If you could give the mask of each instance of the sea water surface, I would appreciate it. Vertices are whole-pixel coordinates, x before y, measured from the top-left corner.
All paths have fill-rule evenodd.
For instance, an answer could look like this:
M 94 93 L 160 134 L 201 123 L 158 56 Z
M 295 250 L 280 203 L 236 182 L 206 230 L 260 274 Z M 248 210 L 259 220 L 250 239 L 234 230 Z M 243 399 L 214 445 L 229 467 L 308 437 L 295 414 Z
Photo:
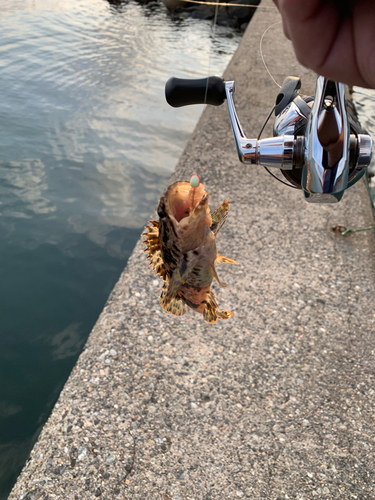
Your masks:
M 0 18 L 1 83 L 0 90 L 1 133 L 0 190 L 0 303 L 1 307 L 0 368 L 0 498 L 5 499 L 105 303 L 165 185 L 202 111 L 202 106 L 172 109 L 164 101 L 164 84 L 170 76 L 201 78 L 211 73 L 221 75 L 238 45 L 241 35 L 227 28 L 216 27 L 214 37 L 211 22 L 170 16 L 161 2 L 140 3 L 136 1 L 78 0 L 2 0 Z

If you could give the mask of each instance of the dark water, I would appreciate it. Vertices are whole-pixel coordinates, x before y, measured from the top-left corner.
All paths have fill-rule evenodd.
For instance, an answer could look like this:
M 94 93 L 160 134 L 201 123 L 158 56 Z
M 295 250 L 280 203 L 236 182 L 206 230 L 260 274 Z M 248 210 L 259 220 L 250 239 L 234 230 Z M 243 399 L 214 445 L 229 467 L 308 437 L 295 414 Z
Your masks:
M 1 81 L 0 92 L 1 153 L 0 172 L 0 298 L 1 310 L 0 365 L 0 498 L 5 499 L 81 350 L 88 335 L 123 268 L 202 110 L 199 106 L 174 111 L 164 101 L 164 85 L 169 76 L 205 77 L 209 72 L 221 75 L 238 44 L 240 35 L 217 26 L 214 38 L 210 22 L 170 18 L 161 3 L 143 5 L 132 0 L 111 5 L 107 0 L 2 0 L 0 18 Z

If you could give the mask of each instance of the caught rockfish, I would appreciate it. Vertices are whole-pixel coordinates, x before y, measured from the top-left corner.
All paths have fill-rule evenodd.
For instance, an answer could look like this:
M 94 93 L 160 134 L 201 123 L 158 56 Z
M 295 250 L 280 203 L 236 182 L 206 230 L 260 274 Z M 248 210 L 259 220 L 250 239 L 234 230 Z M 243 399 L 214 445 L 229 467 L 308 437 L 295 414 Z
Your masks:
M 146 251 L 154 270 L 163 278 L 164 284 L 160 299 L 160 303 L 164 310 L 177 316 L 187 313 L 190 308 L 203 314 L 204 319 L 210 323 L 216 323 L 217 319 L 228 319 L 234 314 L 219 309 L 210 286 L 214 277 L 222 287 L 215 269 L 215 263 L 223 263 L 238 264 L 233 260 L 218 254 L 216 248 L 216 238 L 217 234 L 225 222 L 228 212 L 228 199 L 211 214 L 208 205 L 209 196 L 204 187 L 199 181 L 199 177 L 195 175 L 190 182 L 177 182 L 171 185 L 160 200 L 157 210 L 159 221 L 149 221 L 152 226 L 146 226 L 149 232 L 142 235 L 148 238 L 144 242 L 147 246 Z

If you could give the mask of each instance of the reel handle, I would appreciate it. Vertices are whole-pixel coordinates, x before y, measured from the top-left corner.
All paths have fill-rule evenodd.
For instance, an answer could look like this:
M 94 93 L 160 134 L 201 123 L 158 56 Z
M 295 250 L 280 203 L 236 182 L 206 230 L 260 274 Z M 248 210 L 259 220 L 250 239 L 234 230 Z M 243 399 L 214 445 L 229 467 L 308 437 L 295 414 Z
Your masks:
M 180 107 L 195 104 L 208 104 L 217 106 L 222 105 L 226 97 L 225 90 L 225 83 L 222 78 L 215 76 L 201 79 L 183 79 L 172 77 L 167 81 L 165 88 L 165 94 L 167 102 L 173 107 Z

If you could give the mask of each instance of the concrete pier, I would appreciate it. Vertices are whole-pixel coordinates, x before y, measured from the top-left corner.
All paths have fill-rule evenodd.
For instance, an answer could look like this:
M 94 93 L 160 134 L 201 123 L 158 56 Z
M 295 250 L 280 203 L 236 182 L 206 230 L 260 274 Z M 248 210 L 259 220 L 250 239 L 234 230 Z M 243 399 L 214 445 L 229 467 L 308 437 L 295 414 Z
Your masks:
M 139 242 L 97 322 L 82 353 L 13 490 L 9 500 L 64 499 L 200 500 L 239 499 L 375 499 L 375 241 L 374 230 L 341 236 L 330 229 L 334 226 L 360 227 L 373 225 L 369 198 L 362 181 L 349 190 L 338 205 L 317 206 L 305 203 L 300 191 L 289 189 L 271 178 L 263 168 L 244 166 L 238 162 L 226 107 L 206 108 L 177 166 L 172 180 L 188 180 L 192 173 L 198 173 L 209 192 L 212 211 L 229 196 L 230 209 L 227 223 L 218 235 L 218 252 L 239 261 L 239 266 L 219 266 L 218 273 L 227 289 L 214 286 L 220 308 L 235 312 L 232 319 L 209 326 L 201 316 L 191 313 L 179 318 L 164 313 L 158 304 L 162 281 L 151 272 Z M 259 45 L 263 32 L 281 19 L 271 0 L 263 0 L 224 76 L 236 80 L 236 104 L 248 137 L 256 137 L 278 91 L 260 58 Z M 314 93 L 315 76 L 297 64 L 291 45 L 284 37 L 279 23 L 264 34 L 263 57 L 279 84 L 288 75 L 301 76 L 305 94 Z M 263 136 L 273 134 L 269 124 Z

